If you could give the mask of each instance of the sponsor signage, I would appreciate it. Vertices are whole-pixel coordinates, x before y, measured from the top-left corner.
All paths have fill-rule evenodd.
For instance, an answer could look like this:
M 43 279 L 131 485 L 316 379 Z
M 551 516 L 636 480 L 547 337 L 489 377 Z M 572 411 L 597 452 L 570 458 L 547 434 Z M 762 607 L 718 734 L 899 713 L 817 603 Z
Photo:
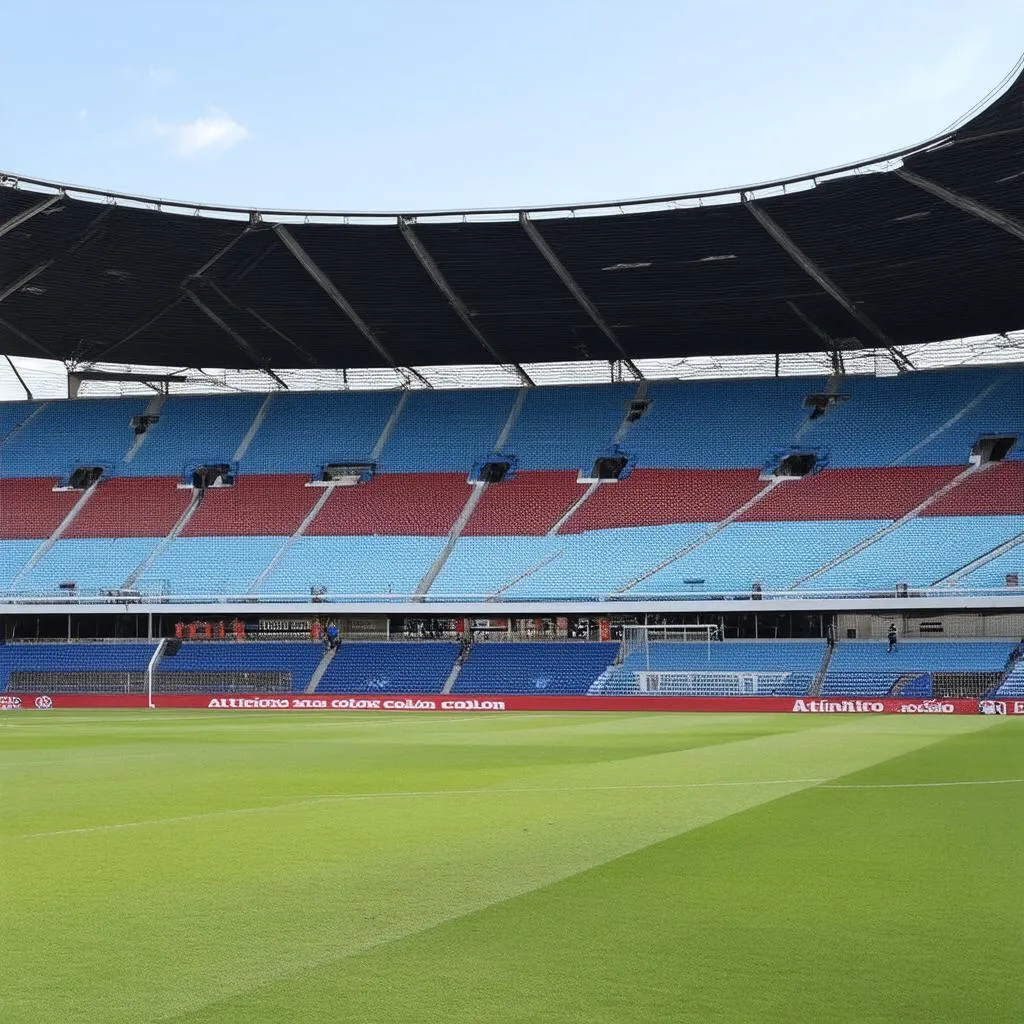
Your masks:
M 779 697 L 670 697 L 652 696 L 622 697 L 482 695 L 415 695 L 195 694 L 155 694 L 154 703 L 157 708 L 188 708 L 221 711 L 276 711 L 481 712 L 485 713 L 565 711 L 620 712 L 634 711 L 829 714 L 979 714 L 1024 715 L 1024 699 L 954 699 Z M 0 710 L 71 708 L 143 708 L 148 706 L 146 695 L 76 694 L 1 694 Z

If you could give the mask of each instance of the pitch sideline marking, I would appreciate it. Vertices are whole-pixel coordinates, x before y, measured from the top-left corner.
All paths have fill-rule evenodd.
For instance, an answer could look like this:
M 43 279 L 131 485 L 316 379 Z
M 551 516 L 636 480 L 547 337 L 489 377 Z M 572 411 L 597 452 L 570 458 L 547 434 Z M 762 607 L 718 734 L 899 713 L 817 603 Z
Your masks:
M 24 834 L 7 837 L 14 840 L 41 838 L 106 831 L 116 831 L 220 817 L 264 813 L 334 802 L 351 802 L 378 799 L 410 799 L 426 797 L 516 795 L 527 793 L 585 792 L 720 788 L 771 785 L 808 785 L 825 790 L 859 790 L 937 788 L 986 785 L 1024 784 L 1024 779 L 968 780 L 916 783 L 870 784 L 829 784 L 828 779 L 811 778 L 807 779 L 789 779 L 623 785 L 617 786 L 545 787 L 492 788 L 464 790 L 409 791 L 328 795 L 278 804 L 246 808 L 238 808 L 122 823 L 114 823 Z

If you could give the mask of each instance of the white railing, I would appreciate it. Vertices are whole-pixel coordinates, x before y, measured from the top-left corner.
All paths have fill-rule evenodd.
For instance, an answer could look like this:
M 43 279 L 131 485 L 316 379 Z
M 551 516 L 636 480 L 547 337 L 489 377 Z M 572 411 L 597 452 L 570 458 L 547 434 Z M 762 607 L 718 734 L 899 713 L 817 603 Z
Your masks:
M 309 592 L 266 594 L 211 594 L 159 592 L 15 591 L 0 593 L 0 605 L 14 606 L 35 605 L 206 605 L 300 605 L 315 611 L 318 605 L 347 604 L 415 605 L 422 607 L 438 605 L 479 604 L 481 613 L 512 608 L 519 604 L 530 605 L 601 602 L 616 610 L 627 609 L 633 604 L 664 604 L 668 602 L 700 602 L 725 601 L 767 603 L 780 600 L 821 603 L 835 600 L 858 599 L 947 599 L 993 597 L 1017 598 L 1024 601 L 1024 587 L 999 586 L 980 588 L 942 586 L 910 589 L 903 593 L 892 589 L 764 591 L 755 595 L 748 591 L 710 590 L 662 593 L 651 595 L 580 590 L 538 598 L 512 599 L 485 593 L 475 593 L 434 595 L 428 594 L 324 592 L 312 597 Z

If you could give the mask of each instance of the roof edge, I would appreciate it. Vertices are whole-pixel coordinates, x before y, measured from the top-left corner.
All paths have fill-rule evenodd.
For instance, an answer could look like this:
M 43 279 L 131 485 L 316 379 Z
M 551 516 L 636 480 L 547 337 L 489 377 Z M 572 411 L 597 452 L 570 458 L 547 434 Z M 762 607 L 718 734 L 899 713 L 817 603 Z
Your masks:
M 989 93 L 944 131 L 921 142 L 876 156 L 812 172 L 743 185 L 709 190 L 621 200 L 461 209 L 385 211 L 331 211 L 246 207 L 159 198 L 65 183 L 0 170 L 0 187 L 18 188 L 23 185 L 74 195 L 95 197 L 112 202 L 127 202 L 168 212 L 185 212 L 191 214 L 226 214 L 264 220 L 282 218 L 388 220 L 431 218 L 456 218 L 560 213 L 571 215 L 585 211 L 608 210 L 675 204 L 785 188 L 823 178 L 852 173 L 903 159 L 972 135 L 971 126 L 985 127 L 995 109 L 1013 91 L 1024 93 L 1024 57 L 1023 53 L 1011 69 Z

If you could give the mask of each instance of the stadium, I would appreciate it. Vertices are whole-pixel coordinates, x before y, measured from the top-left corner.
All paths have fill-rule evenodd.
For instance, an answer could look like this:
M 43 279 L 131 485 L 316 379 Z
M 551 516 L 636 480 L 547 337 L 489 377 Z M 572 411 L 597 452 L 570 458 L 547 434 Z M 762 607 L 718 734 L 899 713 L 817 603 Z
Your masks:
M 1024 75 L 1019 66 L 996 98 L 944 134 L 900 151 L 811 175 L 710 192 L 580 206 L 372 213 L 204 207 L 0 173 L 0 348 L 25 397 L 0 403 L 0 688 L 7 977 L 1 990 L 7 1021 L 481 1021 L 1019 1021 L 1020 863 L 1024 754 Z M 15 359 L 63 363 L 68 397 L 36 398 Z

